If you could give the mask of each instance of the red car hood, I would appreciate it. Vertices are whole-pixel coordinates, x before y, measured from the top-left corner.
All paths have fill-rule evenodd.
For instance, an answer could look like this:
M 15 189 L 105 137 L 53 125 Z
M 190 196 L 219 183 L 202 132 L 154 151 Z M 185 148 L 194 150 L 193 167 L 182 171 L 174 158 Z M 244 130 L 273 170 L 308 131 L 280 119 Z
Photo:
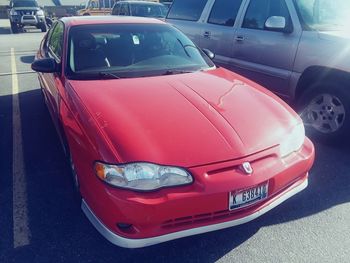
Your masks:
M 188 167 L 235 159 L 243 157 L 279 144 L 282 138 L 297 121 L 296 114 L 280 100 L 264 89 L 240 76 L 223 69 L 217 69 L 211 71 L 168 76 L 127 79 L 84 81 L 68 81 L 117 151 L 121 162 L 147 161 L 156 163 Z

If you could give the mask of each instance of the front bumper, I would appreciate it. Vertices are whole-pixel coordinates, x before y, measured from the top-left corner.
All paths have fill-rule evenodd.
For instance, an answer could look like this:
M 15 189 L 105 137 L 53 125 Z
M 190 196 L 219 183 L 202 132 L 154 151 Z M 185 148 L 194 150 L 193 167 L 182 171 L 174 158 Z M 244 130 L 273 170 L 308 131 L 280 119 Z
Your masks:
M 266 213 L 301 191 L 307 187 L 308 183 L 307 174 L 304 178 L 290 186 L 288 189 L 270 199 L 265 205 L 255 212 L 246 216 L 229 221 L 195 228 L 185 230 L 163 235 L 149 238 L 136 239 L 126 238 L 116 234 L 108 229 L 96 216 L 84 200 L 82 200 L 81 208 L 87 217 L 97 230 L 108 240 L 112 243 L 118 246 L 128 248 L 137 248 L 149 246 L 168 241 L 180 238 L 204 233 L 218 230 L 235 226 L 246 223 L 255 219 Z
M 133 248 L 147 246 L 174 239 L 211 231 L 241 224 L 254 219 L 270 210 L 306 187 L 308 178 L 308 173 L 314 161 L 314 148 L 310 140 L 306 139 L 302 148 L 284 159 L 279 156 L 279 148 L 275 147 L 242 159 L 204 166 L 189 168 L 190 172 L 195 176 L 195 182 L 191 185 L 166 189 L 149 193 L 141 193 L 113 188 L 101 183 L 96 176 L 87 176 L 90 182 L 81 186 L 83 201 L 82 208 L 87 216 L 97 229 L 110 241 L 119 246 Z M 229 193 L 259 185 L 264 182 L 269 182 L 269 189 L 268 198 L 247 207 L 231 211 L 229 209 Z M 239 169 L 240 164 L 249 161 L 255 172 L 249 176 L 243 174 Z M 120 228 L 121 223 L 133 226 L 127 230 Z M 94 191 L 90 191 L 92 185 L 94 185 Z
M 22 15 L 24 16 L 18 15 L 12 15 L 10 19 L 11 22 L 14 23 L 26 26 L 26 25 L 31 26 L 29 25 L 36 26 L 39 24 L 45 23 L 45 16 L 31 15 Z

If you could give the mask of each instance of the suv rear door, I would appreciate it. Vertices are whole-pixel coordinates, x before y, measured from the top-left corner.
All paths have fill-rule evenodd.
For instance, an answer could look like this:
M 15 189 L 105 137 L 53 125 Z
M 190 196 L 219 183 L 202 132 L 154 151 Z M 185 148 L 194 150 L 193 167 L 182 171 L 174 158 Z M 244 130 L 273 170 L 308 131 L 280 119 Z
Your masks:
M 210 4 L 212 0 L 174 0 L 167 15 L 166 21 L 172 24 L 188 36 L 193 41 L 198 45 L 200 45 L 200 40 L 203 29 L 204 24 L 203 23 L 204 19 L 203 18 L 207 12 L 209 8 Z
M 297 15 L 292 2 L 287 0 L 247 0 L 247 4 L 244 9 L 244 14 L 240 22 L 240 26 L 236 32 L 233 48 L 233 55 L 234 59 L 231 63 L 233 70 L 261 84 L 279 94 L 289 96 L 289 82 L 300 38 L 302 33 L 301 26 L 297 18 Z M 286 20 L 286 28 L 290 32 L 279 32 L 267 30 L 265 26 L 266 20 L 272 16 L 283 16 Z

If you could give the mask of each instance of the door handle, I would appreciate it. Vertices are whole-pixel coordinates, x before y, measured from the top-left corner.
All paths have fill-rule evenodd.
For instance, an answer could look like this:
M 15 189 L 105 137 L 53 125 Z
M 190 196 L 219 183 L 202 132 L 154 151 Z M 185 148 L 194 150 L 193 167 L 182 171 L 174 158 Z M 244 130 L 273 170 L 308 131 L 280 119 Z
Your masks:
M 240 42 L 244 41 L 244 36 L 236 36 L 235 39 L 236 41 Z
M 205 31 L 204 34 L 204 38 L 210 38 L 211 34 L 211 32 L 207 31 Z

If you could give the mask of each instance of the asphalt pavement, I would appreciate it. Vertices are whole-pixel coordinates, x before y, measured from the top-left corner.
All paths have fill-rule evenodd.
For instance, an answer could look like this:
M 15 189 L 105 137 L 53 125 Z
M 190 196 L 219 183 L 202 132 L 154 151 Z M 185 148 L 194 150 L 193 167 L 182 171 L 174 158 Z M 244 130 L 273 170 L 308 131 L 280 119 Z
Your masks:
M 181 239 L 141 249 L 125 249 L 114 246 L 104 239 L 87 220 L 75 199 L 68 167 L 56 133 L 42 97 L 36 75 L 30 70 L 30 66 L 43 35 L 40 31 L 34 29 L 24 33 L 12 35 L 6 20 L 0 20 L 0 262 L 119 262 L 264 262 L 350 262 L 350 150 L 345 146 L 332 146 L 315 143 L 317 155 L 315 164 L 310 173 L 309 185 L 307 189 L 256 220 L 237 227 Z

